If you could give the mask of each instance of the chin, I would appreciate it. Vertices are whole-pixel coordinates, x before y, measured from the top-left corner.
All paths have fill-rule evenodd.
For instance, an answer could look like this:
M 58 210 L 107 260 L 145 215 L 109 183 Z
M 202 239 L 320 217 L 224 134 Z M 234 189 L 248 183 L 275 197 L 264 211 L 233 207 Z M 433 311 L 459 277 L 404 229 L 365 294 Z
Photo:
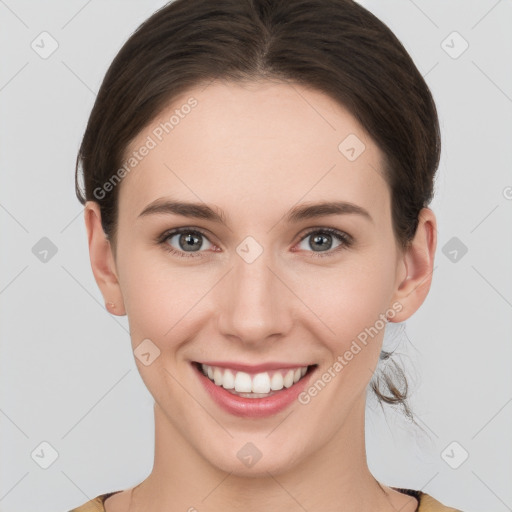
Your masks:
M 283 443 L 282 439 L 277 436 L 272 440 L 268 437 L 268 431 L 258 436 L 239 436 L 222 445 L 218 443 L 218 438 L 207 444 L 211 448 L 203 455 L 212 465 L 235 476 L 254 478 L 259 477 L 268 477 L 269 473 L 276 476 L 290 470 L 299 463 L 297 459 L 297 443 L 287 436 L 289 444 Z

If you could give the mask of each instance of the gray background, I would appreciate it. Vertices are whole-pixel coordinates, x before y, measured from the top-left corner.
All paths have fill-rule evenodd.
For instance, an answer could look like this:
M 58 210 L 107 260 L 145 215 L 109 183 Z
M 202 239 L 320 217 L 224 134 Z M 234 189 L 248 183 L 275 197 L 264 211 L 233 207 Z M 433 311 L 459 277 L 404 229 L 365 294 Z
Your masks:
M 127 488 L 145 479 L 153 463 L 153 401 L 139 376 L 130 347 L 126 320 L 107 313 L 91 272 L 82 209 L 74 194 L 74 166 L 76 154 L 95 96 L 108 65 L 131 32 L 161 5 L 163 1 L 77 0 L 28 1 L 0 0 L 0 172 L 0 366 L 0 512 L 63 512 L 105 492 Z M 438 244 L 432 287 L 426 302 L 412 318 L 386 335 L 386 345 L 397 347 L 410 376 L 413 411 L 428 437 L 388 408 L 384 414 L 370 400 L 367 416 L 368 463 L 376 478 L 387 484 L 424 490 L 444 503 L 468 512 L 512 510 L 512 371 L 512 171 L 512 2 L 508 0 L 368 0 L 360 2 L 386 23 L 405 45 L 431 88 L 439 110 L 443 141 L 442 158 L 432 207 L 438 218 Z M 53 54 L 44 59 L 31 46 L 32 42 L 51 50 L 51 39 L 39 35 L 46 30 L 59 45 Z M 46 236 L 58 252 L 40 253 L 49 241 L 39 241 Z M 59 455 L 50 465 L 52 449 Z M 470 47 L 459 56 L 466 40 Z

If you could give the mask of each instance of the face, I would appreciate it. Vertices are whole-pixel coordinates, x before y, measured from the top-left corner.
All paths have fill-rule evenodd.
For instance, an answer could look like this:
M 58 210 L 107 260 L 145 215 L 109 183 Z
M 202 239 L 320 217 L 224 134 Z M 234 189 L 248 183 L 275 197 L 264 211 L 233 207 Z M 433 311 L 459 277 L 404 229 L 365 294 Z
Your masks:
M 407 276 L 407 260 L 399 250 L 392 232 L 390 191 L 382 173 L 382 153 L 358 123 L 343 107 L 322 93 L 296 85 L 268 83 L 239 84 L 214 82 L 207 87 L 192 89 L 178 99 L 131 142 L 125 156 L 145 153 L 120 184 L 115 270 L 135 353 L 146 352 L 146 365 L 136 356 L 139 372 L 169 426 L 204 459 L 222 470 L 241 474 L 285 470 L 335 441 L 339 429 L 350 420 L 356 405 L 364 402 L 366 388 L 378 361 L 384 330 L 384 315 L 402 322 L 397 311 L 413 311 L 419 304 L 406 304 L 403 283 Z M 284 366 L 284 383 L 290 367 L 310 367 L 297 383 L 273 394 L 287 393 L 292 397 L 264 414 L 254 402 L 231 410 L 221 384 L 213 396 L 195 362 L 209 362 L 224 367 L 268 365 Z M 261 452 L 262 458 L 251 470 L 241 462 L 240 448 Z M 336 207 L 310 208 L 321 203 L 336 203 Z M 170 203 L 198 203 L 196 209 Z M 249 381 L 254 387 L 258 378 L 266 386 L 266 375 Z M 171 130 L 166 124 L 178 108 Z M 222 373 L 226 387 L 230 376 Z M 270 382 L 276 370 L 268 372 Z

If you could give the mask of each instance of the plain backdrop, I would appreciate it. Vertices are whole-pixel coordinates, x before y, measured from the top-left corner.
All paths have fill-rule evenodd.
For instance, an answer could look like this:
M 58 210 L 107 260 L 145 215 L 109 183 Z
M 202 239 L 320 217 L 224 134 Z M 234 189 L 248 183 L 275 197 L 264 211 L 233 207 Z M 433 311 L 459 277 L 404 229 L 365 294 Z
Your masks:
M 110 62 L 134 29 L 160 6 L 163 1 L 80 0 L 0 1 L 0 239 L 0 512 L 64 512 L 102 493 L 131 487 L 149 475 L 153 460 L 153 400 L 140 378 L 131 352 L 126 318 L 112 317 L 105 309 L 90 268 L 82 208 L 74 194 L 74 167 L 77 150 L 97 91 Z M 411 382 L 411 406 L 426 435 L 388 407 L 383 412 L 370 401 L 367 416 L 367 444 L 369 465 L 376 478 L 389 485 L 423 490 L 442 502 L 468 512 L 512 510 L 512 370 L 512 66 L 512 2 L 508 0 L 369 0 L 360 2 L 386 23 L 404 44 L 432 90 L 440 115 L 443 149 L 432 207 L 438 218 L 438 243 L 432 287 L 426 302 L 412 318 L 386 335 L 385 343 L 400 352 Z

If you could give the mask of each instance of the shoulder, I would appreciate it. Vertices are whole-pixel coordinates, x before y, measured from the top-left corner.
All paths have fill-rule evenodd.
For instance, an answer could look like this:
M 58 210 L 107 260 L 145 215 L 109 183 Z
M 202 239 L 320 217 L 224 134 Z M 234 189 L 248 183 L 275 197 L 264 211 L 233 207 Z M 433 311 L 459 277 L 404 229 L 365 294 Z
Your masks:
M 463 512 L 458 509 L 447 506 L 443 504 L 428 494 L 418 490 L 409 489 L 393 487 L 396 490 L 409 495 L 413 496 L 417 499 L 419 504 L 416 512 Z
M 418 512 L 463 512 L 458 509 L 447 506 L 441 503 L 431 496 L 427 494 L 422 492 L 420 496 Z
M 87 502 L 69 511 L 70 512 L 105 512 L 104 501 L 109 497 L 121 491 L 115 491 L 103 494 L 102 494 Z

